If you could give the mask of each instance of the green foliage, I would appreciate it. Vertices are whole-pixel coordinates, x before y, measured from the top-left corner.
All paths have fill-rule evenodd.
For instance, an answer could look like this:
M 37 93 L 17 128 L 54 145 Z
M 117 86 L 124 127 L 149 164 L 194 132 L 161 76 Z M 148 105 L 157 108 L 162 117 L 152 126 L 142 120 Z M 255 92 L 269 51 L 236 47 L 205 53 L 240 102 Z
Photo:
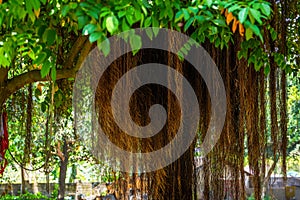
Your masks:
M 269 19 L 270 19 L 271 11 L 270 3 L 266 1 L 259 2 L 257 1 L 242 1 L 244 2 L 234 0 L 231 0 L 227 1 L 221 1 L 220 4 L 224 9 L 228 9 L 228 12 L 232 12 L 234 16 L 238 16 L 239 22 L 244 25 L 246 29 L 246 33 L 248 32 L 246 39 L 248 40 L 252 38 L 253 38 L 252 31 L 263 43 L 263 34 L 259 28 L 259 26 L 263 25 L 265 23 L 264 20 Z
M 293 151 L 295 148 L 298 152 L 299 150 L 299 146 L 300 136 L 299 131 L 300 133 L 300 81 L 299 77 L 296 76 L 292 77 L 291 75 L 291 78 L 289 82 L 287 106 L 288 112 L 288 137 L 289 141 L 288 148 L 289 152 Z
M 34 194 L 30 193 L 26 193 L 18 196 L 8 195 L 7 195 L 0 197 L 0 200 L 25 200 L 23 199 L 30 200 L 53 200 L 56 198 L 50 198 L 41 194 L 41 193 Z
M 235 23 L 240 22 L 241 30 L 245 28 L 246 41 L 251 41 L 257 37 L 263 42 L 263 35 L 262 28 L 271 15 L 270 3 L 266 1 L 238 1 L 234 0 L 220 1 L 197 0 L 189 2 L 185 2 L 178 0 L 172 1 L 168 0 L 164 1 L 131 1 L 127 0 L 121 1 L 113 1 L 103 2 L 95 0 L 89 0 L 82 2 L 75 1 L 68 2 L 60 0 L 47 2 L 45 0 L 23 1 L 11 0 L 0 5 L 0 10 L 8 10 L 5 15 L 1 11 L 0 18 L 0 25 L 6 29 L 1 37 L 2 43 L 0 43 L 0 65 L 7 68 L 15 60 L 26 58 L 28 62 L 33 64 L 33 68 L 37 69 L 41 69 L 41 76 L 44 77 L 50 73 L 52 79 L 56 80 L 56 68 L 61 68 L 57 63 L 57 53 L 58 49 L 62 44 L 63 36 L 60 29 L 68 30 L 66 34 L 78 34 L 89 35 L 90 42 L 97 42 L 99 49 L 103 51 L 104 55 L 108 55 L 110 48 L 107 38 L 111 35 L 126 31 L 136 27 L 163 27 L 175 29 L 179 31 L 190 32 L 191 37 L 201 44 L 207 39 L 216 46 L 222 48 L 227 47 L 233 36 L 230 26 L 226 24 L 226 17 L 222 12 L 223 9 L 232 14 L 238 19 Z M 259 70 L 265 60 L 266 55 L 261 46 L 257 46 L 248 50 L 255 51 L 251 54 L 257 57 L 259 61 L 247 61 L 254 64 L 255 70 Z M 141 39 L 136 35 L 131 35 L 128 41 L 135 53 L 141 46 Z M 150 39 L 157 34 L 158 29 L 154 29 L 146 32 Z M 270 28 L 272 38 L 276 39 L 276 32 Z M 247 57 L 243 52 L 241 57 Z M 245 34 L 240 31 L 241 36 Z
M 254 194 L 251 195 L 251 196 L 246 199 L 248 200 L 255 200 Z M 271 197 L 267 195 L 268 196 L 264 196 L 263 199 L 264 200 L 271 200 Z

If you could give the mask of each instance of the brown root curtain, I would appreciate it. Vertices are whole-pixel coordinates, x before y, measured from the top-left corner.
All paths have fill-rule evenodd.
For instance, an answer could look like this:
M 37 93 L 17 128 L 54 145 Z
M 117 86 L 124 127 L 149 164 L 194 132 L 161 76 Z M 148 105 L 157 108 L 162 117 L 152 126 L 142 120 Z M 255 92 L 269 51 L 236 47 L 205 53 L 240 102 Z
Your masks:
M 190 200 L 199 198 L 197 191 L 196 169 L 194 162 L 194 151 L 197 140 L 201 141 L 205 135 L 210 117 L 210 98 L 203 80 L 193 67 L 187 61 L 180 61 L 176 55 L 158 49 L 143 49 L 134 56 L 130 53 L 124 55 L 112 63 L 99 81 L 96 96 L 96 104 L 99 121 L 103 129 L 112 142 L 125 150 L 133 152 L 150 152 L 166 145 L 174 136 L 179 125 L 180 108 L 175 96 L 166 88 L 152 84 L 146 85 L 138 89 L 131 98 L 130 105 L 132 119 L 139 125 L 147 125 L 150 121 L 148 114 L 151 105 L 160 104 L 164 106 L 168 115 L 167 123 L 159 133 L 151 138 L 141 139 L 126 135 L 115 123 L 112 114 L 110 102 L 111 102 L 112 90 L 121 76 L 129 70 L 139 65 L 154 62 L 168 65 L 183 74 L 189 81 L 197 95 L 201 117 L 199 123 L 199 132 L 198 136 L 185 154 L 172 164 L 160 170 L 150 173 L 134 174 L 121 173 L 121 177 L 116 182 L 116 193 L 119 198 L 124 199 L 126 195 L 124 183 L 147 193 L 150 199 L 171 199 Z M 266 182 L 266 151 L 267 147 L 266 124 L 266 95 L 267 80 L 263 72 L 256 72 L 253 66 L 248 67 L 246 60 L 238 60 L 237 53 L 242 38 L 235 38 L 235 45 L 230 44 L 229 48 L 224 50 L 217 49 L 207 42 L 203 47 L 209 52 L 219 69 L 225 84 L 227 99 L 227 113 L 225 125 L 220 138 L 213 150 L 204 159 L 203 165 L 201 166 L 204 192 L 200 195 L 205 199 L 222 199 L 229 195 L 234 199 L 245 199 L 245 176 L 250 174 L 244 171 L 244 160 L 247 149 L 252 183 L 254 186 L 255 198 L 260 200 L 263 186 Z M 271 122 L 271 132 L 275 159 L 280 151 L 279 135 L 284 136 L 285 132 L 279 131 L 276 116 L 280 111 L 276 105 L 276 85 L 282 88 L 281 101 L 285 102 L 285 76 L 282 76 L 281 85 L 278 76 L 274 75 L 276 68 L 272 67 L 269 82 L 270 88 Z M 284 113 L 281 109 L 281 121 L 286 122 Z M 283 140 L 281 145 L 286 145 Z
M 149 173 L 121 173 L 119 180 L 115 180 L 115 192 L 118 198 L 123 199 L 127 198 L 126 190 L 130 187 L 137 189 L 142 193 L 147 193 L 150 199 L 167 199 L 190 200 L 202 198 L 207 200 L 212 199 L 223 199 L 229 196 L 233 199 L 246 199 L 245 177 L 249 175 L 254 189 L 255 199 L 261 199 L 261 195 L 281 152 L 284 154 L 283 159 L 285 159 L 286 149 L 286 96 L 285 73 L 277 69 L 275 63 L 271 63 L 271 71 L 268 80 L 262 68 L 259 72 L 255 71 L 254 66 L 248 66 L 246 60 L 238 60 L 237 55 L 243 38 L 235 35 L 233 44 L 229 44 L 229 48 L 221 50 L 208 42 L 204 43 L 203 47 L 208 51 L 218 67 L 226 88 L 227 104 L 227 114 L 225 124 L 221 136 L 213 150 L 203 159 L 203 164 L 200 168 L 203 172 L 200 177 L 203 190 L 199 195 L 197 191 L 197 180 L 197 171 L 194 160 L 196 143 L 204 139 L 210 118 L 210 98 L 205 84 L 201 76 L 188 62 L 179 60 L 177 55 L 156 49 L 142 49 L 134 56 L 130 53 L 125 54 L 113 62 L 105 72 L 98 83 L 96 95 L 96 106 L 98 118 L 103 130 L 112 142 L 126 151 L 137 152 L 149 152 L 159 149 L 172 140 L 178 128 L 180 120 L 180 107 L 174 94 L 166 88 L 158 85 L 152 84 L 145 85 L 137 90 L 130 99 L 130 113 L 133 120 L 136 124 L 143 126 L 150 123 L 149 114 L 149 108 L 154 104 L 162 104 L 166 110 L 168 118 L 165 126 L 158 134 L 150 138 L 143 139 L 130 136 L 123 132 L 116 124 L 113 117 L 110 103 L 113 89 L 120 78 L 129 70 L 139 65 L 149 63 L 161 63 L 173 68 L 185 76 L 192 86 L 197 96 L 201 115 L 199 123 L 198 136 L 190 147 L 177 161 L 162 169 Z M 270 104 L 272 155 L 274 162 L 269 171 L 266 170 L 267 143 L 266 118 L 266 103 Z M 245 156 L 248 156 L 250 171 L 244 171 Z M 266 92 L 269 83 L 270 96 Z M 280 130 L 278 124 L 278 115 L 281 123 Z M 277 106 L 279 98 L 281 106 Z M 285 171 L 285 162 L 282 170 Z M 279 71 L 283 76 L 278 76 Z M 169 43 L 173 45 L 174 40 Z M 133 160 L 132 165 L 136 165 Z

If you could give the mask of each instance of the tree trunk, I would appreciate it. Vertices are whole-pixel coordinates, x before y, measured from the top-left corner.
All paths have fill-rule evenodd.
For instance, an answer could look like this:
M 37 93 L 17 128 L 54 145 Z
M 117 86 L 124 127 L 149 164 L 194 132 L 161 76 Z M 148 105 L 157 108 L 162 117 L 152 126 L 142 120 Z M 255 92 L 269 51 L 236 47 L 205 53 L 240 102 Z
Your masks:
M 1 68 L 1 65 L 0 68 L 0 95 L 1 93 L 0 98 L 0 111 L 1 113 L 2 109 L 7 97 L 6 94 L 5 88 L 8 74 L 8 69 L 4 68 Z
M 68 152 L 68 145 L 66 140 L 64 140 L 63 149 L 63 159 L 61 159 L 60 164 L 59 184 L 59 189 L 58 198 L 59 200 L 63 200 L 65 195 L 65 184 L 67 169 L 68 161 L 69 157 Z
M 48 171 L 46 174 L 46 188 L 47 194 L 50 194 L 50 177 Z
M 39 192 L 38 185 L 38 177 L 36 172 L 33 172 L 33 177 L 34 175 L 33 180 L 33 193 L 36 194 Z
M 25 194 L 26 191 L 25 190 L 26 181 L 25 180 L 25 171 L 21 166 L 21 194 Z

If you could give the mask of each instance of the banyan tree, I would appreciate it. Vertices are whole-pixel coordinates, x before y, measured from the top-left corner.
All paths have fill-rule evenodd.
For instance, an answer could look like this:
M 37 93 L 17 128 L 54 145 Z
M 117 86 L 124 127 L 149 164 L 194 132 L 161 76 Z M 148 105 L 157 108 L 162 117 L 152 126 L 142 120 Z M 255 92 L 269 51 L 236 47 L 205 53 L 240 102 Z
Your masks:
M 192 86 L 197 96 L 201 113 L 198 126 L 198 135 L 184 154 L 173 163 L 153 172 L 138 171 L 138 160 L 131 160 L 132 173 L 122 172 L 115 186 L 120 198 L 125 198 L 125 192 L 122 186 L 125 182 L 129 183 L 128 177 L 132 176 L 134 180 L 139 179 L 139 185 L 134 181 L 132 187 L 148 194 L 151 199 L 197 199 L 197 189 L 202 183 L 202 199 L 221 199 L 225 197 L 235 199 L 246 199 L 245 176 L 249 176 L 253 185 L 255 199 L 261 199 L 265 194 L 267 185 L 271 174 L 280 161 L 283 174 L 286 180 L 287 137 L 286 76 L 290 66 L 286 65 L 288 52 L 288 46 L 287 41 L 293 22 L 289 23 L 287 19 L 297 15 L 286 1 L 272 3 L 271 5 L 274 11 L 271 19 L 267 22 L 262 34 L 255 39 L 248 39 L 248 27 L 246 31 L 246 40 L 244 36 L 244 27 L 225 7 L 222 12 L 233 31 L 239 26 L 239 34 L 234 34 L 231 41 L 227 43 L 227 48 L 221 48 L 207 39 L 201 44 L 213 59 L 223 79 L 226 91 L 227 110 L 225 123 L 219 139 L 213 150 L 202 158 L 201 173 L 200 177 L 194 160 L 195 152 L 195 147 L 203 142 L 210 122 L 212 105 L 206 82 L 188 61 L 180 59 L 178 55 L 155 48 L 143 48 L 134 55 L 130 52 L 123 54 L 111 63 L 99 79 L 94 80 L 93 84 L 97 85 L 95 96 L 96 117 L 107 137 L 117 146 L 130 152 L 137 152 L 148 153 L 163 147 L 173 140 L 179 127 L 181 109 L 173 92 L 168 88 L 161 85 L 151 84 L 144 85 L 135 91 L 129 99 L 130 118 L 139 126 L 145 126 L 152 122 L 149 116 L 150 107 L 156 104 L 162 104 L 167 113 L 167 120 L 165 125 L 158 134 L 149 138 L 141 138 L 126 135 L 126 132 L 119 127 L 114 118 L 112 101 L 113 91 L 121 77 L 137 66 L 149 63 L 158 63 L 167 65 L 184 75 Z M 168 45 L 172 47 L 185 44 L 179 36 L 178 38 L 168 38 Z M 184 95 L 181 79 L 176 82 L 169 80 L 167 84 L 178 84 L 176 89 Z M 116 46 L 110 45 L 113 51 L 123 51 L 126 46 Z M 198 26 L 188 28 L 186 33 L 193 36 Z M 128 89 L 136 83 L 130 79 L 126 82 Z M 91 65 L 103 65 L 108 64 L 99 60 Z M 249 171 L 245 170 L 245 155 L 249 164 Z M 115 109 L 126 110 L 126 105 L 120 105 Z M 120 92 L 118 98 L 128 98 Z M 277 32 L 279 36 L 276 40 L 273 32 Z M 271 156 L 273 163 L 266 162 Z M 168 81 L 171 73 L 164 77 Z M 93 139 L 100 138 L 96 133 Z M 187 49 L 192 54 L 194 49 Z M 267 120 L 266 116 L 270 116 L 270 120 Z M 96 147 L 101 150 L 101 145 Z M 160 37 L 159 31 L 156 37 Z
M 200 198 L 207 199 L 223 199 L 229 195 L 233 199 L 246 199 L 245 178 L 250 177 L 254 190 L 255 199 L 261 199 L 265 194 L 269 179 L 275 168 L 279 165 L 286 181 L 286 161 L 288 140 L 287 129 L 287 73 L 296 73 L 299 68 L 299 2 L 295 0 L 263 1 L 174 1 L 123 1 L 119 2 L 90 0 L 77 2 L 51 1 L 35 1 L 14 4 L 14 9 L 26 9 L 21 17 L 7 7 L 7 15 L 0 16 L 6 27 L 0 30 L 3 35 L 3 42 L 0 42 L 0 93 L 0 101 L 1 109 L 9 96 L 27 84 L 39 81 L 53 81 L 74 77 L 79 68 L 86 65 L 95 71 L 79 72 L 75 80 L 80 85 L 77 89 L 75 83 L 73 98 L 78 98 L 77 93 L 79 89 L 83 101 L 73 102 L 75 115 L 75 128 L 87 128 L 75 131 L 80 135 L 80 131 L 98 130 L 93 125 L 98 125 L 112 143 L 119 148 L 132 153 L 148 153 L 158 151 L 174 139 L 181 126 L 182 109 L 178 96 L 185 97 L 186 93 L 180 78 L 171 81 L 171 71 L 175 71 L 188 81 L 197 98 L 197 107 L 189 108 L 191 113 L 198 109 L 201 113 L 196 126 L 196 136 L 183 154 L 173 162 L 156 170 L 144 171 L 139 169 L 139 162 L 128 157 L 126 162 L 132 171 L 114 171 L 123 164 L 113 160 L 110 156 L 111 146 L 99 145 L 101 141 L 100 133 L 95 131 L 81 142 L 91 147 L 93 155 L 96 159 L 99 154 L 106 152 L 114 172 L 119 174 L 114 183 L 114 189 L 120 199 L 124 199 L 128 185 L 147 194 L 150 199 L 183 199 L 190 200 Z M 211 119 L 218 113 L 212 110 L 212 94 L 205 79 L 186 58 L 194 53 L 192 49 L 197 46 L 196 42 L 201 45 L 214 62 L 222 79 L 223 86 L 211 81 L 215 92 L 225 89 L 226 113 L 220 110 L 219 115 L 226 114 L 220 135 L 210 151 L 203 154 L 200 147 L 201 163 L 195 161 L 200 146 L 205 140 Z M 167 84 L 161 85 L 150 82 L 138 88 L 129 96 L 120 92 L 118 99 L 128 99 L 128 105 L 118 104 L 117 109 L 112 106 L 114 90 L 122 76 L 138 66 L 156 63 L 169 66 L 169 72 L 163 75 L 157 74 Z M 155 104 L 161 105 L 166 115 L 165 122 L 157 134 L 150 137 L 138 138 L 134 131 L 124 131 L 117 123 L 114 109 L 123 110 L 129 106 L 128 117 L 121 117 L 130 130 L 129 120 L 142 128 L 152 123 L 151 112 Z M 157 28 L 168 28 L 184 33 L 193 40 L 186 40 L 181 37 L 169 37 L 161 42 L 168 47 L 166 50 L 157 48 L 141 48 L 145 41 L 149 43 L 159 37 L 162 32 Z M 108 38 L 123 31 L 128 31 L 120 40 L 128 42 L 110 44 Z M 147 29 L 147 40 L 142 40 L 134 28 L 144 28 L 152 26 L 157 29 Z M 93 111 L 78 119 L 76 114 L 89 109 Z M 92 120 L 97 123 L 79 125 L 80 120 Z M 102 63 L 112 55 L 119 55 L 110 63 Z M 135 86 L 131 79 L 126 79 L 127 88 Z M 17 26 L 24 26 L 25 17 L 30 19 L 26 25 L 26 30 Z M 0 2 L 0 6 L 13 6 L 10 2 Z M 101 49 L 94 54 L 92 49 L 97 46 Z M 3 51 L 4 46 L 9 49 L 8 53 Z M 156 116 L 157 122 L 165 120 Z M 13 19 L 21 23 L 10 23 Z M 176 48 L 177 52 L 167 51 Z M 16 66 L 20 66 L 22 70 L 18 71 Z M 217 75 L 213 73 L 208 74 L 212 77 Z M 93 90 L 92 96 L 86 95 Z M 94 75 L 101 73 L 101 78 Z M 92 106 L 86 102 L 93 101 Z M 175 85 L 174 91 L 169 88 Z M 247 163 L 249 170 L 244 169 Z M 62 88 L 63 82 L 58 83 Z M 62 110 L 60 118 L 64 116 Z

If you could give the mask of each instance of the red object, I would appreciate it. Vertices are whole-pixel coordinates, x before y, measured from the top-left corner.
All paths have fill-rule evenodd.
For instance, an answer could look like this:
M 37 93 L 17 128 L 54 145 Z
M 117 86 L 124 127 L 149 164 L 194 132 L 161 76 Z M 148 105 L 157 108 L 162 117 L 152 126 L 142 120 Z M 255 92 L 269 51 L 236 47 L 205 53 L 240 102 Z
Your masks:
M 5 157 L 6 150 L 8 149 L 9 145 L 8 135 L 7 124 L 7 115 L 4 111 L 0 117 L 1 122 L 0 120 L 0 160 L 1 158 L 0 165 L 0 175 L 3 174 L 4 171 L 8 163 L 7 159 Z

